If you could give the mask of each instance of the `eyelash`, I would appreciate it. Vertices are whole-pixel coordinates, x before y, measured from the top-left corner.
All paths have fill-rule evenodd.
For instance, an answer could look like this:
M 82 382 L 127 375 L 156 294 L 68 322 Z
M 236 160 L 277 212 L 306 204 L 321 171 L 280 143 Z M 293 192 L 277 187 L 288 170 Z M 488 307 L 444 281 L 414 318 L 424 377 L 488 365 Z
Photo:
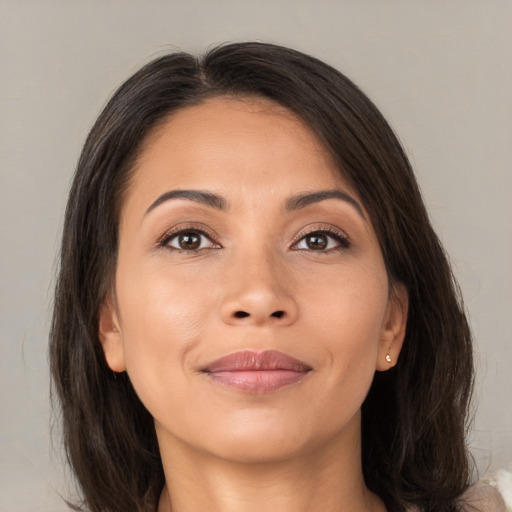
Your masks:
M 348 236 L 342 232 L 332 228 L 317 228 L 299 234 L 291 246 L 292 250 L 313 252 L 322 253 L 327 253 L 335 251 L 343 251 L 351 248 L 351 242 Z M 156 248 L 166 248 L 171 251 L 175 251 L 185 253 L 198 253 L 206 248 L 190 249 L 179 249 L 168 245 L 175 238 L 185 234 L 197 234 L 206 237 L 214 247 L 208 247 L 218 249 L 223 247 L 214 241 L 214 237 L 210 233 L 203 229 L 193 226 L 185 226 L 178 229 L 167 232 L 157 241 Z M 317 250 L 311 249 L 303 249 L 295 247 L 301 242 L 312 235 L 326 236 L 335 240 L 337 247 Z
M 175 251 L 185 253 L 197 253 L 203 250 L 205 248 L 191 249 L 179 249 L 174 247 L 170 247 L 169 244 L 173 239 L 185 234 L 197 234 L 206 238 L 211 242 L 214 247 L 211 248 L 221 248 L 220 244 L 214 241 L 214 236 L 206 230 L 193 226 L 182 226 L 178 229 L 169 231 L 165 233 L 161 239 L 157 241 L 156 248 L 166 248 L 171 251 Z
M 348 250 L 352 244 L 350 238 L 343 232 L 331 227 L 328 228 L 324 227 L 319 228 L 299 233 L 296 239 L 292 246 L 293 250 L 302 250 L 310 252 L 325 253 Z M 313 249 L 301 249 L 297 248 L 293 249 L 296 246 L 307 238 L 314 235 L 327 236 L 336 242 L 337 246 L 332 248 L 315 250 Z

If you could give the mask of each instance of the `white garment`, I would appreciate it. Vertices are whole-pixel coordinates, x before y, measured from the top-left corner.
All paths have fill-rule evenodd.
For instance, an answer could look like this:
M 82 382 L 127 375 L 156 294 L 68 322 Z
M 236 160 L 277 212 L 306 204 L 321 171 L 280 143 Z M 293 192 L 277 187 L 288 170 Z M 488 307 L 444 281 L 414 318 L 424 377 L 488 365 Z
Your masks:
M 497 488 L 483 482 L 479 482 L 468 489 L 461 497 L 461 502 L 468 505 L 468 511 L 483 512 L 508 512 L 504 499 Z

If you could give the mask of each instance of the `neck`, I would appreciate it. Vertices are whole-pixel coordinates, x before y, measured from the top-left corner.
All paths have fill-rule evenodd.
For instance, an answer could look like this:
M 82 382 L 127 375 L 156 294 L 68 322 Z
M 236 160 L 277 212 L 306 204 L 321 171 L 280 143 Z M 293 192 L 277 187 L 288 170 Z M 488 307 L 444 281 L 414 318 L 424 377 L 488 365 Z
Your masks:
M 282 460 L 245 463 L 222 459 L 203 452 L 195 452 L 189 447 L 176 440 L 161 442 L 162 459 L 167 483 L 161 495 L 158 512 L 198 512 L 206 510 L 211 512 L 279 512 L 291 510 L 298 512 L 317 510 L 324 512 L 386 512 L 382 501 L 366 488 L 362 474 L 359 435 L 348 445 L 345 432 L 325 446 L 318 446 Z

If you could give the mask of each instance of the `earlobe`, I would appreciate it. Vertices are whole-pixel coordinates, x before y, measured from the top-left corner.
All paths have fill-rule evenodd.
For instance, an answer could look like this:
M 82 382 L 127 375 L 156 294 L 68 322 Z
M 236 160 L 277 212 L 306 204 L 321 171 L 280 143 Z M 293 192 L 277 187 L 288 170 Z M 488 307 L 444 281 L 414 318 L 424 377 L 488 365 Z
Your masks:
M 99 318 L 98 333 L 107 364 L 111 370 L 118 373 L 126 370 L 123 343 L 121 330 L 119 326 L 118 316 L 112 303 L 111 299 L 107 298 L 100 309 Z
M 398 282 L 393 288 L 389 301 L 385 319 L 382 330 L 377 359 L 376 369 L 380 371 L 384 371 L 389 369 L 396 365 L 404 340 L 406 331 L 408 307 L 408 294 L 404 285 Z

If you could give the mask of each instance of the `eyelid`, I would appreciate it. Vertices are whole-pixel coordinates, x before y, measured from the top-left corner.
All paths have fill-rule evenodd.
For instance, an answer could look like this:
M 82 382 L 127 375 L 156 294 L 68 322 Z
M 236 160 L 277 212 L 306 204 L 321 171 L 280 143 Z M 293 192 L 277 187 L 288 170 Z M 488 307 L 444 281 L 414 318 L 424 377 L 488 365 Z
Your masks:
M 181 233 L 196 232 L 208 238 L 217 249 L 223 247 L 216 240 L 217 237 L 215 233 L 203 224 L 191 223 L 187 223 L 174 226 L 166 231 L 155 243 L 155 249 L 167 247 L 170 240 Z
M 291 246 L 292 249 L 301 241 L 307 236 L 317 233 L 321 233 L 326 234 L 334 238 L 339 242 L 340 246 L 338 249 L 348 249 L 352 244 L 350 237 L 342 230 L 331 225 L 328 226 L 324 225 L 310 225 L 303 229 L 295 236 Z M 330 249 L 327 251 L 333 250 L 337 250 L 335 249 Z M 296 250 L 301 250 L 299 249 L 293 249 Z

